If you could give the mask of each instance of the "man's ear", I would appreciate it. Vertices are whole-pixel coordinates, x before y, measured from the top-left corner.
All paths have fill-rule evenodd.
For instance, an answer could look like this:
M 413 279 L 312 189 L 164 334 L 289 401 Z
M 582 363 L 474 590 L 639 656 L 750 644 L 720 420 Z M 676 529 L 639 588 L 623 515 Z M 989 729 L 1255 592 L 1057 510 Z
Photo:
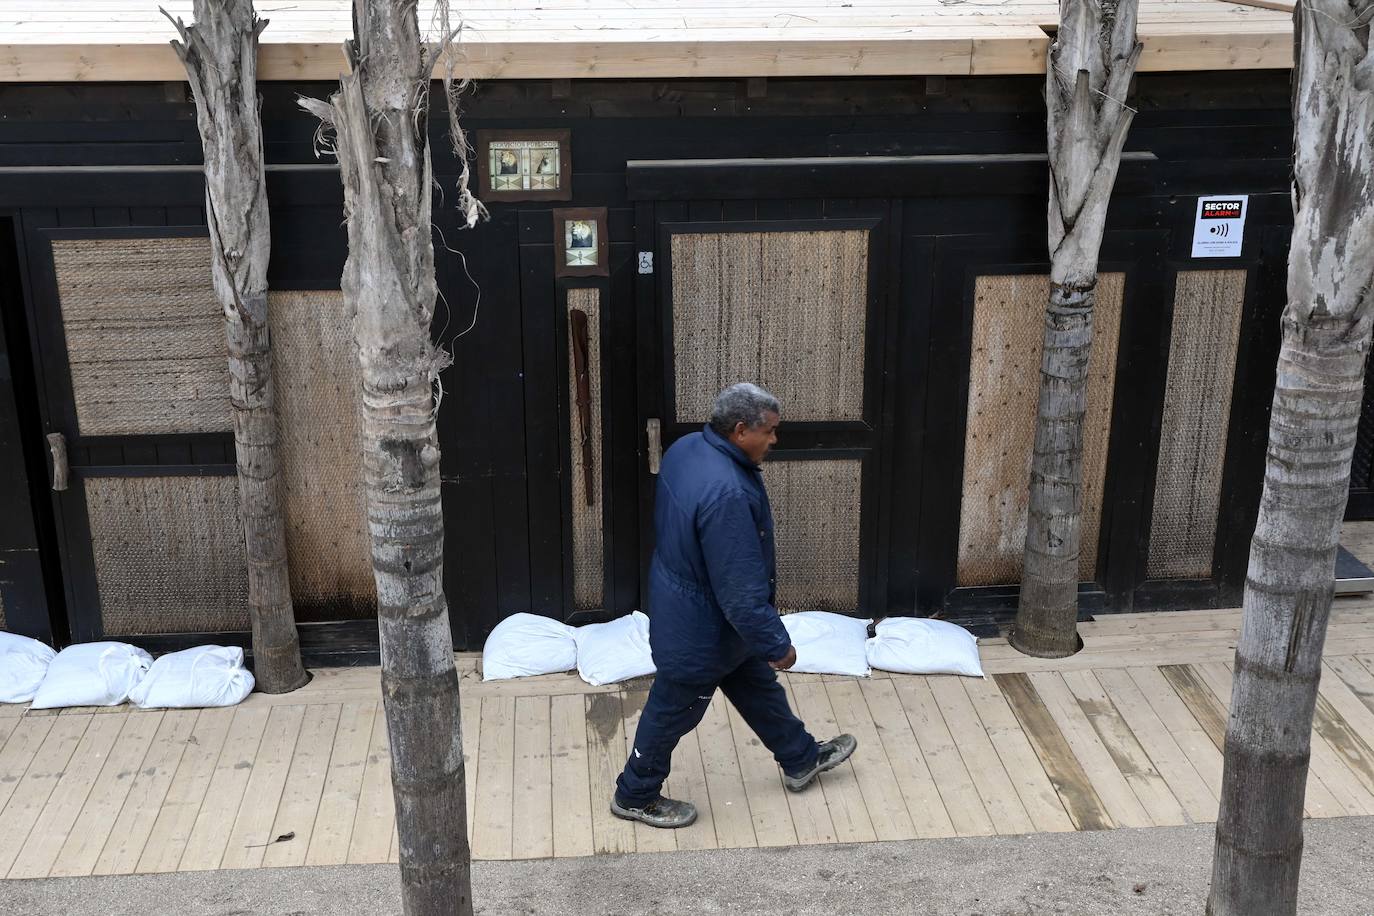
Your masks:
M 732 432 L 732 436 L 743 434 L 747 429 L 747 424 L 743 421 L 738 421 Z

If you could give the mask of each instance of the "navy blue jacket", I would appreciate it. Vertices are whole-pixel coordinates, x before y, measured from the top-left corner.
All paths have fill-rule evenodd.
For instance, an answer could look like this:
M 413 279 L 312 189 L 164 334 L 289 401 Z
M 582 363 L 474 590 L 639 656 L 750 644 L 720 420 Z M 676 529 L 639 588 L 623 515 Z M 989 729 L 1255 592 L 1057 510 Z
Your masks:
M 655 512 L 656 543 L 650 574 L 647 608 L 651 620 L 650 639 L 654 662 L 661 676 L 693 684 L 714 684 L 753 654 L 771 662 L 785 656 L 791 642 L 774 605 L 776 569 L 773 520 L 760 469 L 739 448 L 708 428 L 678 440 L 665 454 L 658 479 Z

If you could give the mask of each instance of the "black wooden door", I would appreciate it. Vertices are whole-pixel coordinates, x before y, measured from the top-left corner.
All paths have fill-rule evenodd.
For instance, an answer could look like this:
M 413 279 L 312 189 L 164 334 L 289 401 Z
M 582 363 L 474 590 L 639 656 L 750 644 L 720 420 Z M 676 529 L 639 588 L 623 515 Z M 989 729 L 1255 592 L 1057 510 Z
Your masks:
M 204 280 L 209 247 L 204 227 L 96 228 L 29 213 L 25 225 L 32 288 L 30 320 L 40 374 L 45 431 L 53 442 L 53 482 L 62 464 L 69 478 L 65 488 L 53 492 L 70 634 L 76 642 L 107 636 L 146 640 L 159 634 L 223 633 L 247 631 L 246 570 L 238 512 L 234 454 L 221 318 Z
M 763 469 L 777 523 L 780 607 L 784 610 L 826 610 L 845 613 L 875 613 L 886 604 L 883 555 L 886 455 L 885 373 L 891 301 L 891 207 L 886 200 L 732 200 L 643 204 L 638 212 L 642 256 L 638 298 L 642 463 L 640 469 L 643 562 L 652 551 L 652 508 L 658 456 L 684 435 L 702 429 L 717 391 L 740 380 L 761 383 L 780 397 L 784 410 L 778 443 Z
M 923 421 L 915 449 L 900 456 L 902 471 L 920 481 L 919 521 L 915 523 L 915 547 L 899 579 L 914 582 L 917 611 L 976 621 L 1015 609 L 1024 545 L 1030 460 L 1034 437 L 1044 305 L 1049 288 L 1043 236 L 970 235 L 931 239 L 929 355 L 924 387 L 917 396 Z M 1158 232 L 1110 232 L 1103 241 L 1084 439 L 1083 557 L 1080 566 L 1080 604 L 1086 612 L 1107 606 L 1114 591 L 1131 587 L 1140 505 L 1141 464 L 1151 427 L 1150 392 L 1159 383 L 1153 350 L 1166 236 Z

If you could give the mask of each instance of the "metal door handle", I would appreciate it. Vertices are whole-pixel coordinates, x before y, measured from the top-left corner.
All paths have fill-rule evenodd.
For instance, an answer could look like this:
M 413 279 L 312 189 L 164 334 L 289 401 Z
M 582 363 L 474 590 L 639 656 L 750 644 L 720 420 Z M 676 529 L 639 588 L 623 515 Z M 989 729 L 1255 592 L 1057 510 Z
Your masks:
M 49 433 L 47 437 L 53 465 L 52 478 L 52 491 L 65 491 L 68 487 L 69 469 L 66 440 L 62 433 Z
M 661 433 L 661 421 L 657 418 L 650 418 L 646 424 L 646 430 L 648 442 L 648 460 L 649 472 L 654 475 L 659 474 L 662 456 Z

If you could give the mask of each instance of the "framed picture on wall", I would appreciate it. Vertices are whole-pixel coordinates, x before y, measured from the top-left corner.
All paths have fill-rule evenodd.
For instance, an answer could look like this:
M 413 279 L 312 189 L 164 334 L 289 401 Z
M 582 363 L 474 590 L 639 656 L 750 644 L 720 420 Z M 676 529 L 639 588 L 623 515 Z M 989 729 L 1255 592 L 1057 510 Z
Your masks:
M 609 276 L 608 258 L 609 244 L 607 230 L 607 208 L 569 208 L 553 210 L 555 255 L 555 277 Z
M 571 175 L 570 130 L 565 129 L 541 130 L 478 131 L 477 136 L 477 160 L 480 188 L 477 196 L 485 201 L 564 201 L 572 198 Z

